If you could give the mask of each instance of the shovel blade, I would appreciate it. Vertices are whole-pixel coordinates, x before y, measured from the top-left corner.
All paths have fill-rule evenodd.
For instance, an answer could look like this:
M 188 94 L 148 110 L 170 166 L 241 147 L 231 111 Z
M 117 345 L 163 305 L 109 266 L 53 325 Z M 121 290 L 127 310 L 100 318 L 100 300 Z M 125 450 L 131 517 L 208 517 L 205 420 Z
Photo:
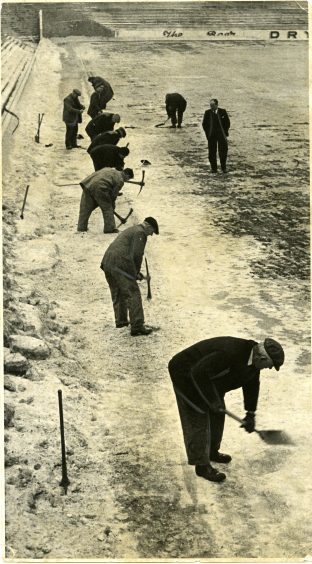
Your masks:
M 35 137 L 35 142 L 39 143 L 40 141 L 39 142 L 39 137 L 37 134 Z
M 284 431 L 276 430 L 260 430 L 262 431 L 257 430 L 257 432 L 260 436 L 262 440 L 268 444 L 275 445 L 294 445 L 293 441 L 291 439 Z

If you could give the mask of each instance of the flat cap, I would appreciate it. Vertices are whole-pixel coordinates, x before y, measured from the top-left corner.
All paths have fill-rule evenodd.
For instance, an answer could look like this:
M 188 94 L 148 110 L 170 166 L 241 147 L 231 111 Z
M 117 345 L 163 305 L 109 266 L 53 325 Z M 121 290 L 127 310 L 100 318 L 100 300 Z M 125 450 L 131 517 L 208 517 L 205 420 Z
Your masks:
M 155 218 L 151 217 L 148 217 L 144 219 L 144 223 L 145 222 L 152 226 L 154 230 L 155 234 L 159 235 L 159 229 L 158 224 Z
M 279 368 L 283 365 L 285 357 L 284 351 L 282 347 L 278 342 L 271 338 L 266 338 L 264 341 L 264 347 L 267 353 L 270 357 L 276 370 L 279 371 Z

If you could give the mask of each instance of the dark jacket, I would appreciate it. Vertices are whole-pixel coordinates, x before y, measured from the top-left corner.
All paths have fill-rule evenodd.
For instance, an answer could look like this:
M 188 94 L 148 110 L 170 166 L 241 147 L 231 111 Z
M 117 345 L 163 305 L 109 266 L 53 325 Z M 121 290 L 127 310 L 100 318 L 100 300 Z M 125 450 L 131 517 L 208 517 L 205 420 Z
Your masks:
M 202 126 L 205 132 L 207 140 L 209 138 L 220 130 L 227 138 L 230 126 L 230 120 L 228 115 L 225 109 L 218 108 L 218 112 L 213 117 L 213 113 L 211 109 L 207 110 L 204 115 Z
M 208 405 L 204 398 L 213 402 L 223 398 L 228 391 L 242 387 L 245 407 L 246 411 L 256 411 L 260 382 L 260 371 L 253 366 L 247 366 L 253 346 L 258 344 L 254 341 L 231 337 L 217 337 L 201 341 L 182 351 L 173 357 L 169 363 L 169 371 L 176 393 L 180 393 L 187 401 L 207 412 Z
M 170 93 L 172 94 L 167 94 L 165 99 L 166 107 L 167 114 L 169 115 L 177 110 L 184 112 L 186 108 L 187 104 L 187 102 L 181 94 L 177 93 Z
M 102 110 L 106 108 L 106 104 L 105 95 L 102 94 L 104 93 L 97 92 L 93 92 L 90 98 L 90 102 L 89 107 L 87 113 L 92 119 L 98 115 Z
M 120 148 L 114 145 L 105 144 L 101 145 L 98 145 L 89 151 L 96 171 L 106 167 L 111 167 L 121 171 L 124 167 L 124 156 L 120 152 Z
M 140 270 L 147 240 L 147 236 L 142 225 L 138 225 L 128 228 L 118 235 L 115 239 L 109 246 L 106 251 L 102 260 L 101 267 L 105 272 L 114 273 L 115 267 L 119 268 L 130 275 L 136 278 Z
M 117 144 L 121 138 L 120 132 L 116 131 L 107 131 L 99 134 L 94 137 L 87 150 L 88 154 L 95 147 L 99 145 L 109 144 L 110 145 L 117 145 Z
M 91 140 L 100 133 L 113 130 L 114 128 L 114 123 L 112 119 L 113 115 L 112 113 L 103 113 L 98 116 L 92 119 L 87 125 L 85 129 Z
M 105 98 L 105 100 L 106 104 L 109 100 L 110 101 L 114 94 L 112 87 L 111 87 L 110 83 L 103 78 L 101 77 L 98 76 L 94 77 L 89 77 L 88 80 L 92 85 L 95 89 L 99 86 L 104 86 L 103 94 Z
M 80 182 L 81 187 L 92 195 L 96 199 L 97 194 L 101 193 L 102 198 L 103 197 L 114 206 L 115 202 L 120 190 L 124 184 L 124 181 L 122 173 L 112 168 L 104 168 L 106 169 L 99 170 L 93 173 Z
M 65 97 L 63 103 L 64 103 L 63 108 L 63 121 L 67 124 L 82 123 L 82 118 L 81 114 L 79 110 L 83 110 L 83 106 L 80 102 L 79 99 L 75 97 L 73 93 L 72 93 Z

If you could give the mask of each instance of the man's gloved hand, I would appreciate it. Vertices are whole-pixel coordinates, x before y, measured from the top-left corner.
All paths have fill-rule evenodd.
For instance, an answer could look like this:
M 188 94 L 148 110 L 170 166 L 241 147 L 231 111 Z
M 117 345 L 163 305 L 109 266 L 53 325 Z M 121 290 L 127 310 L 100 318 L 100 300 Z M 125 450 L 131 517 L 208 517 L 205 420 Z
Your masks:
M 144 276 L 140 271 L 137 275 L 137 280 L 142 281 L 144 278 Z
M 241 426 L 243 428 L 245 428 L 246 432 L 250 433 L 254 432 L 255 428 L 255 413 L 253 412 L 246 412 L 246 415 Z

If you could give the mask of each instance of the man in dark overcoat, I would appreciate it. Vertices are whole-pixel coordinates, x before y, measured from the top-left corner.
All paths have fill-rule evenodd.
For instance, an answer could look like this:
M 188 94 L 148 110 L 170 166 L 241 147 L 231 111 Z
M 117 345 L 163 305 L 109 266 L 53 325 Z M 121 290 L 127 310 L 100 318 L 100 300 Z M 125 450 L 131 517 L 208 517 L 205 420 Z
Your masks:
M 180 416 L 189 465 L 195 465 L 196 474 L 210 481 L 221 482 L 226 478 L 225 474 L 212 467 L 210 462 L 229 463 L 232 457 L 219 451 L 223 434 L 225 416 L 224 411 L 225 407 L 224 400 L 225 394 L 231 390 L 242 388 L 246 413 L 243 425 L 247 432 L 253 432 L 255 428 L 255 414 L 257 407 L 260 383 L 260 371 L 265 368 L 270 368 L 274 366 L 277 371 L 284 362 L 284 351 L 280 344 L 271 338 L 266 338 L 261 344 L 255 341 L 232 337 L 215 337 L 198 342 L 175 355 L 170 361 L 168 367 L 175 393 Z
M 113 95 L 113 91 L 111 89 L 109 90 L 102 84 L 101 84 L 95 88 L 95 92 L 93 92 L 90 98 L 89 107 L 87 113 L 92 119 L 102 112 L 106 107 L 107 103 L 109 102 Z
M 91 149 L 89 153 L 93 163 L 95 171 L 99 170 L 103 168 L 114 168 L 120 171 L 124 169 L 125 164 L 124 161 L 125 157 L 129 155 L 130 150 L 126 147 L 121 147 L 114 145 L 104 144 L 102 145 L 98 145 Z
M 106 131 L 95 136 L 86 151 L 90 153 L 91 150 L 95 147 L 99 145 L 107 144 L 112 145 L 117 145 L 120 140 L 121 139 L 125 137 L 126 137 L 126 130 L 122 127 L 120 127 L 115 130 L 111 131 Z
M 77 89 L 74 89 L 71 94 L 64 98 L 63 105 L 63 120 L 66 125 L 66 132 L 65 143 L 66 149 L 70 149 L 77 148 L 77 144 L 78 124 L 82 122 L 82 114 L 84 107 L 79 100 L 79 96 L 81 96 L 81 92 Z
M 102 260 L 101 267 L 105 274 L 106 279 L 110 289 L 113 304 L 116 327 L 121 328 L 129 325 L 130 319 L 131 332 L 131 336 L 148 336 L 155 328 L 144 325 L 144 314 L 140 290 L 137 280 L 141 280 L 146 277 L 140 272 L 144 251 L 148 236 L 159 233 L 158 222 L 152 217 L 148 217 L 140 224 L 126 229 L 116 237 L 107 249 Z
M 228 143 L 227 139 L 229 132 L 230 124 L 230 120 L 226 110 L 218 107 L 218 99 L 210 99 L 210 109 L 205 111 L 205 112 L 202 124 L 204 130 L 208 141 L 208 156 L 211 167 L 211 173 L 217 173 L 217 148 L 218 150 L 222 172 L 226 174 L 226 165 L 228 149 Z
M 91 214 L 98 206 L 101 209 L 104 221 L 104 233 L 115 233 L 119 231 L 116 227 L 114 215 L 115 203 L 121 189 L 125 182 L 133 178 L 133 170 L 128 168 L 122 171 L 118 171 L 112 168 L 104 168 L 93 173 L 83 180 L 80 184 L 82 188 L 82 192 L 77 231 L 83 232 L 88 230 L 88 222 Z
M 186 109 L 187 103 L 185 99 L 181 94 L 177 93 L 168 93 L 165 98 L 166 109 L 168 118 L 171 118 L 171 127 L 174 128 L 176 127 L 181 128 L 183 119 L 183 114 Z
M 90 82 L 95 90 L 101 86 L 103 89 L 107 102 L 110 101 L 114 94 L 114 92 L 109 82 L 103 78 L 99 76 L 92 76 L 88 77 L 88 82 Z
M 91 120 L 87 125 L 85 129 L 87 133 L 91 140 L 99 134 L 108 131 L 113 131 L 115 124 L 120 122 L 120 115 L 106 112 L 104 112 Z

